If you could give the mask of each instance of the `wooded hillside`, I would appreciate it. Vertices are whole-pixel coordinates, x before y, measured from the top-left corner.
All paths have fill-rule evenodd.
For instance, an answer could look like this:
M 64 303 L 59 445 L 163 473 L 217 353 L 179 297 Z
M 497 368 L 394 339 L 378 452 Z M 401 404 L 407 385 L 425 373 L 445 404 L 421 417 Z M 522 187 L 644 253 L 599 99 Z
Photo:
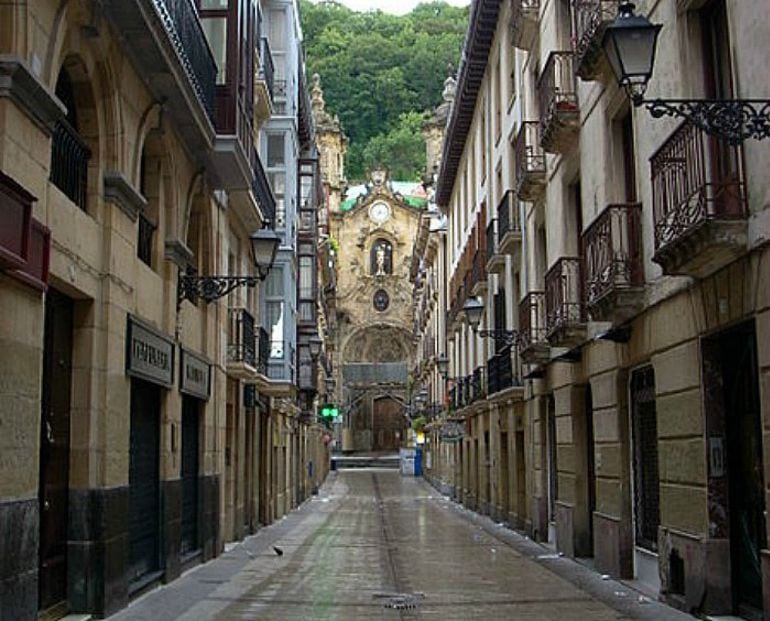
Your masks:
M 409 15 L 397 16 L 378 11 L 362 13 L 353 11 L 333 0 L 313 4 L 307 0 L 300 1 L 308 77 L 320 73 L 328 112 L 338 115 L 350 140 L 347 162 L 347 177 L 352 182 L 362 179 L 366 169 L 377 163 L 383 163 L 391 169 L 393 179 L 415 180 L 425 166 L 424 144 L 419 131 L 423 114 L 439 103 L 449 64 L 457 68 L 468 20 L 468 8 L 456 8 L 441 2 L 419 4 Z

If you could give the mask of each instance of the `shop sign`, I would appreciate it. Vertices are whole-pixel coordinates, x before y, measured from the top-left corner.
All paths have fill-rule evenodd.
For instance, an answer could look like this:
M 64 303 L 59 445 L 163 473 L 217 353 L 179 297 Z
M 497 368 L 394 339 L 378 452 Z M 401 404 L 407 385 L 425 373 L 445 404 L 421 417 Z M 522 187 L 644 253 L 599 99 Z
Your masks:
M 461 441 L 465 434 L 464 426 L 462 424 L 455 422 L 447 422 L 442 425 L 440 429 L 440 440 L 443 442 L 456 442 Z
M 211 366 L 205 359 L 186 350 L 181 349 L 181 366 L 180 389 L 181 392 L 207 401 L 210 396 L 210 390 Z
M 167 387 L 172 387 L 174 382 L 174 357 L 175 345 L 173 341 L 165 336 L 138 322 L 129 315 L 127 334 L 127 348 L 126 371 L 128 375 L 142 379 Z

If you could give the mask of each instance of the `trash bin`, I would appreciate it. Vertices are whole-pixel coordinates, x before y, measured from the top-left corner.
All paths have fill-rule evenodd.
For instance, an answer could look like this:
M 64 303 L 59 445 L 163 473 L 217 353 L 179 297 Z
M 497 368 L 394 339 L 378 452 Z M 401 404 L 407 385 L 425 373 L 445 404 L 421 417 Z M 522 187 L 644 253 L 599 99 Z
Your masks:
M 415 472 L 415 449 L 400 449 L 400 474 L 408 476 L 414 476 Z
M 414 476 L 422 476 L 422 462 L 423 450 L 420 446 L 415 450 L 414 469 Z

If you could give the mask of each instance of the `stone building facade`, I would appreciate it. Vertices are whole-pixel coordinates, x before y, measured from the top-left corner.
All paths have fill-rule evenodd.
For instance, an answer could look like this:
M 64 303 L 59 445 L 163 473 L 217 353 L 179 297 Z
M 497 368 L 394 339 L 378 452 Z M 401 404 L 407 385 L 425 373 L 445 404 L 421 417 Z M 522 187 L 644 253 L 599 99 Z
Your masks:
M 747 140 L 735 148 L 676 118 L 656 118 L 631 104 L 612 76 L 600 46 L 604 27 L 616 17 L 615 3 L 550 0 L 501 2 L 474 1 L 464 63 L 459 69 L 457 97 L 448 123 L 435 201 L 448 213 L 448 305 L 449 417 L 464 425 L 454 492 L 468 506 L 507 521 L 569 556 L 592 557 L 597 571 L 629 579 L 676 606 L 705 613 L 770 619 L 770 554 L 767 547 L 769 487 L 768 320 L 770 206 L 766 178 L 770 152 L 766 141 Z M 639 11 L 662 26 L 649 98 L 768 98 L 762 71 L 769 58 L 759 42 L 770 38 L 762 2 L 640 2 Z M 478 299 L 483 307 L 479 331 L 470 328 L 463 308 Z
M 341 439 L 343 451 L 396 451 L 406 439 L 409 389 L 407 375 L 412 356 L 411 291 L 409 276 L 415 233 L 425 205 L 425 198 L 412 195 L 418 185 L 389 181 L 387 170 L 371 171 L 369 182 L 364 187 L 352 188 L 338 211 L 330 211 L 330 236 L 340 242 L 336 256 L 336 317 L 335 344 L 336 402 L 340 404 L 344 417 Z M 322 159 L 331 157 L 322 153 Z
M 101 4 L 85 1 L 61 3 L 38 0 L 0 5 L 0 331 L 0 426 L 5 430 L 0 441 L 0 616 L 15 619 L 57 618 L 71 611 L 107 616 L 156 582 L 173 580 L 185 568 L 218 555 L 226 541 L 240 538 L 295 505 L 323 479 L 327 455 L 322 431 L 311 422 L 278 416 L 277 389 L 267 375 L 268 344 L 259 332 L 261 294 L 258 287 L 242 287 L 211 303 L 198 277 L 256 277 L 257 269 L 251 249 L 251 236 L 274 220 L 275 199 L 259 155 L 261 128 L 274 106 L 269 44 L 261 38 L 262 8 L 257 2 L 233 2 L 227 10 L 210 13 L 207 3 L 127 2 Z M 228 48 L 215 34 L 222 22 L 240 34 Z M 294 478 L 270 476 L 272 465 L 284 459 Z M 308 477 L 307 461 L 317 460 L 313 477 Z

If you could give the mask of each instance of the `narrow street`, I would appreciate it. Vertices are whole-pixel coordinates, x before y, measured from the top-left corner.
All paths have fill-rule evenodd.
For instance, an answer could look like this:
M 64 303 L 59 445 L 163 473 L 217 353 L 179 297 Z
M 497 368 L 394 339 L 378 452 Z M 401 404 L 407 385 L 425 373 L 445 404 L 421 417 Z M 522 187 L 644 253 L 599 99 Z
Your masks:
M 626 585 L 606 580 L 503 527 L 465 511 L 419 479 L 402 477 L 396 470 L 364 469 L 332 473 L 320 494 L 277 523 L 234 546 L 217 559 L 138 599 L 113 619 L 122 621 L 222 619 L 277 620 L 450 619 L 582 620 L 691 618 L 643 597 Z M 274 545 L 284 552 L 279 556 L 274 550 Z

